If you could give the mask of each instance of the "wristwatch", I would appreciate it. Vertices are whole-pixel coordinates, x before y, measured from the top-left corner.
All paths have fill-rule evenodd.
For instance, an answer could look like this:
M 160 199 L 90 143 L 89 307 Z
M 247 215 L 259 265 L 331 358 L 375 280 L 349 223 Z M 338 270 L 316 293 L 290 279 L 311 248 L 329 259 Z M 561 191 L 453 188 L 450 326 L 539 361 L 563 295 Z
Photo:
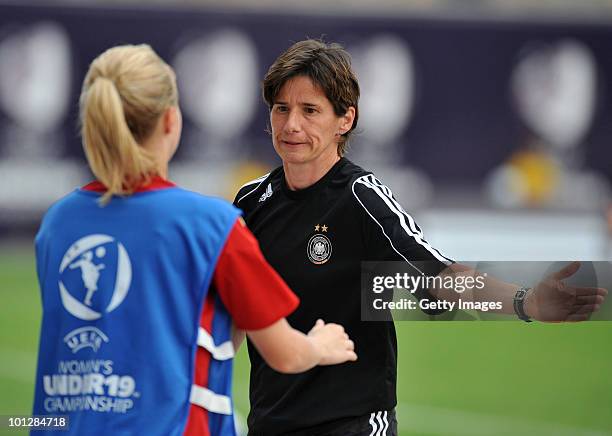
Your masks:
M 525 287 L 521 287 L 517 292 L 514 297 L 513 301 L 513 305 L 516 315 L 517 313 L 518 318 L 526 322 L 533 322 L 527 315 L 524 310 L 524 305 L 528 292 L 532 289 Z

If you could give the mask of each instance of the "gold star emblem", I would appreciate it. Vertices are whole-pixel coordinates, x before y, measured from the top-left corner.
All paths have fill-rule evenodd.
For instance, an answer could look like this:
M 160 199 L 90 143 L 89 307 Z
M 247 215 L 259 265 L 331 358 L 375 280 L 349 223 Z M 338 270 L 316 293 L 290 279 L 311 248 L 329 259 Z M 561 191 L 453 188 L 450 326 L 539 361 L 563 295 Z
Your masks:
M 320 226 L 318 223 L 315 227 L 315 231 L 319 231 L 320 230 Z
M 324 225 L 322 227 L 322 232 L 327 232 L 328 226 Z

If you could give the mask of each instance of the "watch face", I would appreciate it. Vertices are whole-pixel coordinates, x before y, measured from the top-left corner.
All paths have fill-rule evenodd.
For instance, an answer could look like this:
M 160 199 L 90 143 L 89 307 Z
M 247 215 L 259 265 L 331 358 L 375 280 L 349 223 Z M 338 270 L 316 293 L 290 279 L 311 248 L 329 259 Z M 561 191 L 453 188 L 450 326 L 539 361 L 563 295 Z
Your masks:
M 525 298 L 527 291 L 526 291 L 522 289 L 518 291 L 515 298 L 517 299 L 521 299 Z

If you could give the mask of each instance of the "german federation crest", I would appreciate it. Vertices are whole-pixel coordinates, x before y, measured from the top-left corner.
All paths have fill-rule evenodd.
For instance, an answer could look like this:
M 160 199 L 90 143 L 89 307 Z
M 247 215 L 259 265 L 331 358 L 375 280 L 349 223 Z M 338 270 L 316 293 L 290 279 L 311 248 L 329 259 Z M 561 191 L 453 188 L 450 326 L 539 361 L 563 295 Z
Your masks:
M 314 234 L 310 239 L 308 243 L 307 250 L 307 254 L 310 261 L 315 264 L 323 264 L 327 262 L 331 256 L 332 250 L 332 245 L 330 239 L 326 236 L 322 234 Z
M 112 237 L 104 234 L 94 234 L 82 238 L 72 244 L 65 254 L 61 262 L 59 272 L 59 289 L 62 303 L 65 309 L 74 316 L 83 320 L 93 320 L 101 318 L 104 314 L 112 311 L 120 305 L 127 295 L 132 280 L 132 269 L 130 259 L 124 246 Z

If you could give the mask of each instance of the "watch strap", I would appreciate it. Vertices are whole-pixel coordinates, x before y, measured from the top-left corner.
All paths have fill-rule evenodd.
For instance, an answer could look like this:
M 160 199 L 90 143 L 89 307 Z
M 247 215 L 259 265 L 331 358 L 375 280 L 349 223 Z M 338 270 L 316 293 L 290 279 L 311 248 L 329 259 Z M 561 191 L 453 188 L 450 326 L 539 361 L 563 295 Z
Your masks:
M 526 322 L 533 322 L 525 312 L 524 308 L 524 304 L 529 291 L 531 290 L 531 288 L 521 287 L 514 296 L 513 303 L 514 310 L 518 317 L 520 319 Z

